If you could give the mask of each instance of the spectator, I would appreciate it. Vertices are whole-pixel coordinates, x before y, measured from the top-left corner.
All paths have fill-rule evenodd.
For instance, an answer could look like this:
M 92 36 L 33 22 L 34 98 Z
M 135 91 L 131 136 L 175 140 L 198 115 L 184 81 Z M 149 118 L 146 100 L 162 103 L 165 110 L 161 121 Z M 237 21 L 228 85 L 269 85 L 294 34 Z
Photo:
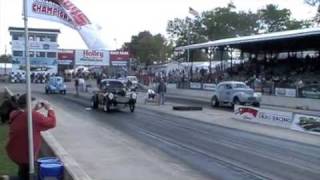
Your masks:
M 9 157 L 13 162 L 17 164 L 19 168 L 18 175 L 20 179 L 25 180 L 29 180 L 29 169 L 28 146 L 28 128 L 26 107 L 27 103 L 26 98 L 26 94 L 20 96 L 17 102 L 19 108 L 10 114 L 9 127 L 9 139 L 6 148 Z M 56 119 L 55 114 L 48 102 L 43 102 L 37 104 L 32 111 L 33 123 L 34 150 L 35 159 L 39 158 L 38 157 L 41 145 L 41 137 L 40 132 L 45 131 L 49 129 L 54 128 L 56 124 Z M 43 108 L 48 111 L 47 117 L 37 111 Z
M 161 79 L 157 89 L 157 91 L 159 95 L 159 104 L 164 105 L 165 99 L 165 94 L 167 90 L 166 85 L 163 79 Z
M 304 86 L 304 84 L 302 80 L 301 79 L 296 82 L 297 92 L 298 97 L 301 97 L 302 95 L 302 89 Z
M 9 120 L 10 114 L 12 111 L 17 109 L 17 103 L 16 105 L 17 99 L 20 96 L 18 95 L 14 96 L 13 96 L 3 102 L 0 107 L 0 113 L 1 123 L 3 124 L 7 122 Z
M 79 80 L 77 77 L 75 80 L 75 85 L 76 95 L 79 96 Z

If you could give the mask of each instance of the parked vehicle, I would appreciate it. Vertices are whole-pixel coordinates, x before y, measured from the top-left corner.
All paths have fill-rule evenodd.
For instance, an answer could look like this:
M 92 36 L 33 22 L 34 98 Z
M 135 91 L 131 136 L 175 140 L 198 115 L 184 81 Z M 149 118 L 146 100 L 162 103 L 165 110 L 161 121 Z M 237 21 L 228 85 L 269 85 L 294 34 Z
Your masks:
M 131 83 L 131 87 L 127 87 L 130 88 L 133 90 L 136 90 L 138 87 L 138 80 L 136 76 L 128 76 L 125 78 L 121 78 L 117 79 L 119 80 L 127 86 L 128 85 L 128 81 L 132 82 Z
M 47 94 L 58 93 L 62 94 L 66 94 L 66 84 L 65 86 L 63 77 L 57 76 L 53 76 L 55 77 L 50 77 L 46 85 L 45 86 L 45 93 Z
M 260 107 L 261 97 L 261 93 L 255 93 L 253 89 L 249 88 L 246 84 L 242 82 L 230 81 L 225 81 L 227 82 L 222 82 L 218 84 L 216 89 L 211 99 L 211 103 L 212 107 L 217 107 L 221 105 L 232 105 L 230 106 L 239 105 L 252 105 L 256 107 Z
M 129 89 L 125 87 L 125 86 L 120 80 L 110 79 L 105 79 L 101 81 L 100 86 L 100 90 L 95 92 L 91 99 L 91 104 L 93 109 L 97 109 L 101 106 L 105 112 L 109 112 L 113 108 L 118 108 L 122 106 L 123 108 L 128 107 L 129 107 L 130 111 L 134 113 L 137 96 L 137 94 Z

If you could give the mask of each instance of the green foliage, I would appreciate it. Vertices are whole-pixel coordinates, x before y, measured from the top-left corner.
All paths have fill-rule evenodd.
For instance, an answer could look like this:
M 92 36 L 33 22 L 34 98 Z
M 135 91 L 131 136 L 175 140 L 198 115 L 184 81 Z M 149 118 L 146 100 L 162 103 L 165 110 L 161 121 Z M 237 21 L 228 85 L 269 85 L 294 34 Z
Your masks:
M 292 18 L 290 9 L 280 9 L 277 5 L 270 4 L 254 13 L 255 12 L 236 11 L 235 5 L 231 3 L 226 7 L 219 7 L 212 10 L 203 12 L 201 16 L 192 21 L 187 18 L 181 19 L 176 18 L 168 22 L 167 31 L 171 39 L 175 41 L 177 46 L 188 45 L 188 29 L 192 32 L 190 36 L 190 44 L 203 42 L 209 40 L 215 40 L 233 37 L 251 35 L 259 33 L 272 32 L 287 30 L 297 29 L 311 26 L 311 22 L 307 21 L 299 21 Z
M 313 22 L 318 23 L 320 22 L 320 0 L 305 0 L 306 3 L 312 6 L 318 6 L 317 10 L 317 14 L 315 16 L 313 20 Z
M 214 40 L 227 38 L 239 36 L 249 35 L 257 33 L 258 28 L 257 19 L 258 19 L 257 15 L 251 12 L 246 12 L 242 11 L 238 12 L 235 11 L 235 6 L 232 4 L 230 4 L 226 7 L 219 7 L 211 11 L 207 11 L 202 14 L 202 19 L 201 21 L 204 26 L 204 32 L 206 36 L 207 36 L 209 40 Z
M 306 3 L 310 5 L 315 6 L 320 4 L 320 0 L 305 0 Z
M 300 28 L 309 27 L 311 24 L 306 21 L 298 21 L 294 19 L 291 18 L 291 12 L 290 10 L 285 8 L 283 9 L 279 9 L 279 7 L 275 5 L 271 4 L 270 4 L 266 6 L 266 8 L 258 10 L 259 22 L 260 26 L 260 30 L 264 32 L 275 32 L 287 30 L 300 29 Z
M 12 56 L 8 55 L 1 55 L 0 58 L 0 63 L 10 63 L 12 60 Z
M 172 47 L 168 44 L 166 40 L 161 34 L 153 35 L 148 31 L 144 31 L 137 34 L 139 35 L 132 36 L 132 38 L 130 43 L 125 43 L 122 49 L 129 50 L 132 55 L 141 63 L 147 65 L 149 65 L 153 63 L 153 61 L 161 62 L 166 60 L 170 55 L 171 50 L 172 52 Z
M 8 134 L 8 130 L 7 126 L 3 125 L 0 125 L 0 175 L 5 175 L 3 174 L 10 175 L 15 175 L 17 171 L 17 167 L 16 166 L 7 156 L 7 154 L 5 150 L 5 147 Z

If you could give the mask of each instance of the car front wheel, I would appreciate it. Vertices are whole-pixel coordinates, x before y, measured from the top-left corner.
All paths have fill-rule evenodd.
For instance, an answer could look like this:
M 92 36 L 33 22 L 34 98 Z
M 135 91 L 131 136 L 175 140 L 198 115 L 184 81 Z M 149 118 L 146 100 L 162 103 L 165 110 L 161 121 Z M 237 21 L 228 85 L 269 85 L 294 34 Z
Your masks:
M 219 106 L 219 102 L 216 96 L 213 96 L 211 99 L 211 106 L 214 107 L 218 107 Z

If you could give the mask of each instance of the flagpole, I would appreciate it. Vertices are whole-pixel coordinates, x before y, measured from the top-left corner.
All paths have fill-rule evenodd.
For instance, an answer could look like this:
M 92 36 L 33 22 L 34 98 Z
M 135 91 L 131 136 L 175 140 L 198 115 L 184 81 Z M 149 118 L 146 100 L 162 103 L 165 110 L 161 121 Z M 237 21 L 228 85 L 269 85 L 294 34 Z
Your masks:
M 30 72 L 30 65 L 29 52 L 28 33 L 28 13 L 27 15 L 28 7 L 27 0 L 23 0 L 24 2 L 24 18 L 25 38 L 25 53 L 26 73 L 26 84 L 27 104 L 27 111 L 28 127 L 28 131 L 29 159 L 29 172 L 30 180 L 33 180 L 34 172 L 34 160 L 33 131 L 32 115 L 31 102 L 31 91 Z

